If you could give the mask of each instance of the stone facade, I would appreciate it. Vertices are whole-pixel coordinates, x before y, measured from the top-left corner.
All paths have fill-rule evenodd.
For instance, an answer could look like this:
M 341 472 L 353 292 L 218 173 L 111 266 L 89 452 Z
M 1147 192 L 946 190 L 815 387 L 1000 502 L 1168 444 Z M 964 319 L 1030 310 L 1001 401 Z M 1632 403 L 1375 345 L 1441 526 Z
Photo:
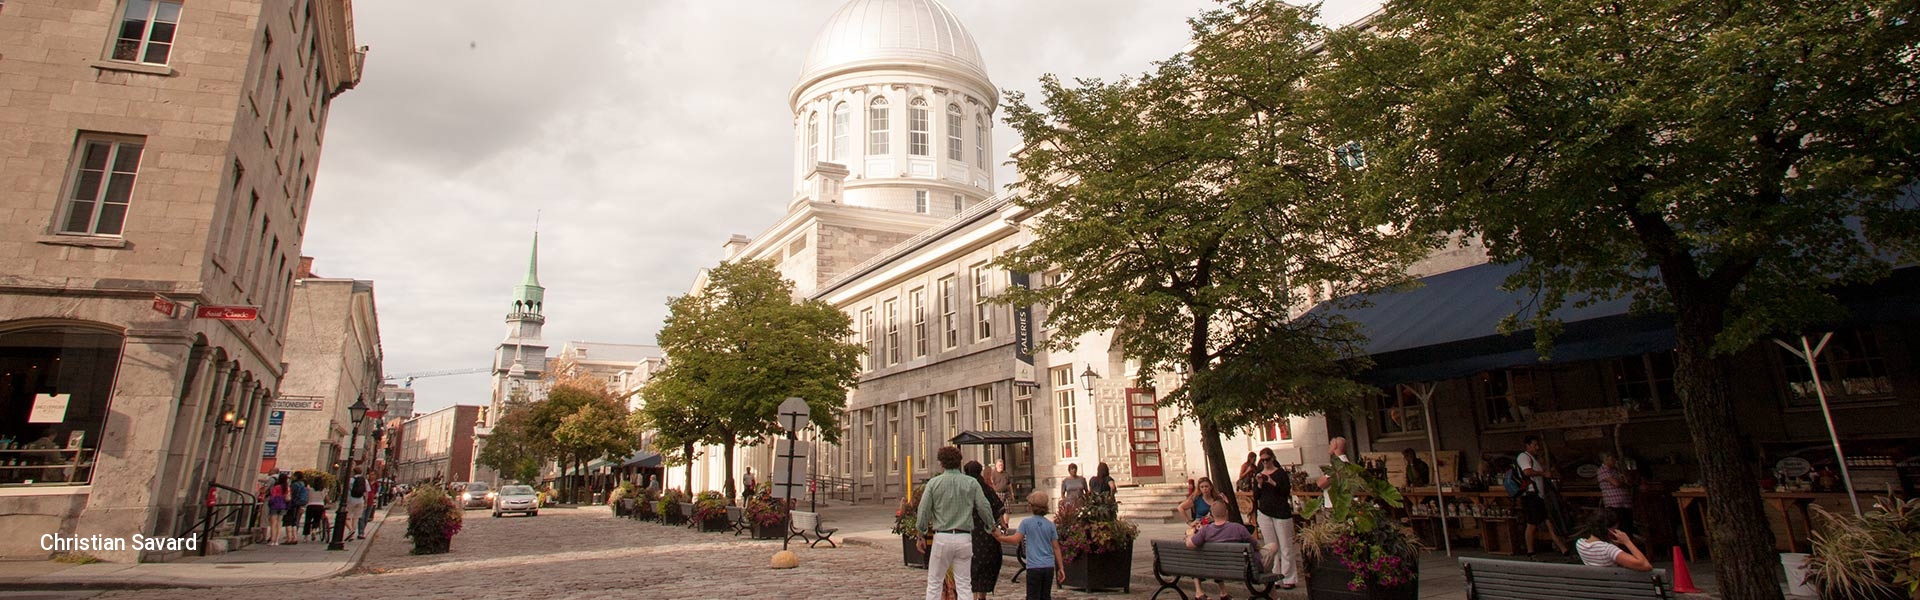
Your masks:
M 373 283 L 365 280 L 310 278 L 295 281 L 285 362 L 289 365 L 274 409 L 284 415 L 273 464 L 278 470 L 337 469 L 335 462 L 349 450 L 346 437 L 352 424 L 348 407 L 363 398 L 370 407 L 379 405 L 382 357 Z M 357 456 L 361 465 L 371 453 L 367 435 L 374 425 L 362 424 Z
M 400 428 L 399 456 L 393 466 L 394 479 L 400 483 L 443 482 L 463 482 L 476 480 L 473 462 L 476 456 L 475 431 L 482 407 L 467 405 L 456 405 L 409 419 Z
M 78 485 L 0 484 L 0 530 L 22 533 L 0 540 L 0 556 L 45 556 L 35 541 L 41 533 L 172 536 L 190 527 L 212 481 L 253 492 L 268 404 L 281 379 L 286 311 L 331 98 L 357 84 L 362 58 L 353 39 L 349 0 L 239 0 L 215 3 L 156 1 L 130 17 L 122 0 L 81 0 L 73 3 L 15 2 L 0 12 L 0 178 L 0 345 L 53 332 L 119 336 L 118 367 L 64 375 L 58 385 L 8 395 L 4 402 L 26 402 L 79 380 L 108 383 L 110 394 L 81 401 L 102 416 L 88 423 L 0 424 L 17 434 L 38 437 L 85 431 L 98 434 L 66 439 L 92 461 Z M 195 306 L 257 306 L 257 321 L 191 319 Z M 116 562 L 146 558 L 131 550 L 98 554 Z M 170 303 L 187 313 L 162 314 L 154 306 Z M 140 39 L 115 39 L 123 32 L 138 30 Z

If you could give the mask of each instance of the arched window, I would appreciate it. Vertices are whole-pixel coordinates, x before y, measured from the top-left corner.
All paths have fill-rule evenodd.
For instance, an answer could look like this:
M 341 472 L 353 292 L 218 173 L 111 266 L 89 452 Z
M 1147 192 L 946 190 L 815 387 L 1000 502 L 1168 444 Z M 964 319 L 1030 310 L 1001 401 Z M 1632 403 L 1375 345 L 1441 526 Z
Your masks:
M 819 121 L 817 112 L 809 112 L 806 130 L 807 152 L 806 159 L 802 164 L 809 166 L 820 158 L 819 147 Z
M 868 119 L 869 131 L 867 156 L 890 155 L 890 108 L 885 97 L 877 97 L 870 101 Z
M 984 114 L 980 114 L 976 119 L 975 123 L 976 159 L 976 164 L 983 168 L 989 168 L 986 146 L 987 138 L 987 120 Z
M 947 109 L 947 133 L 948 137 L 947 152 L 949 160 L 963 161 L 963 123 L 965 119 L 958 104 L 950 104 Z
M 832 124 L 831 155 L 834 162 L 844 164 L 846 163 L 849 151 L 850 112 L 846 102 L 836 104 L 832 118 Z
M 88 485 L 106 420 L 122 346 L 122 336 L 102 330 L 71 326 L 53 326 L 0 332 L 0 437 L 13 449 L 0 458 L 15 466 L 0 468 L 0 484 L 42 486 Z
M 927 101 L 916 98 L 910 103 L 909 112 L 909 154 L 916 156 L 931 156 L 930 141 L 930 119 Z

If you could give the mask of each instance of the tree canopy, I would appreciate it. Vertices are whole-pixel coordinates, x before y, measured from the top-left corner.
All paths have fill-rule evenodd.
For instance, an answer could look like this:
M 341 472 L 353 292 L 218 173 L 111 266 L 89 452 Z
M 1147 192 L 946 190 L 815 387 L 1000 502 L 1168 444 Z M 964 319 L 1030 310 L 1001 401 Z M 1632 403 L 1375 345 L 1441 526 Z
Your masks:
M 1507 285 L 1538 292 L 1544 309 L 1534 325 L 1543 343 L 1557 331 L 1551 310 L 1591 299 L 1632 298 L 1638 308 L 1673 314 L 1676 330 L 1676 385 L 1707 487 L 1711 545 L 1723 598 L 1779 598 L 1770 533 L 1754 486 L 1755 460 L 1738 433 L 1725 356 L 1763 337 L 1840 315 L 1834 287 L 1883 278 L 1897 261 L 1914 262 L 1920 207 L 1910 189 L 1916 174 L 1918 5 L 1886 0 L 1721 3 L 1680 0 L 1395 0 L 1366 29 L 1337 32 L 1326 45 L 1334 68 L 1316 82 L 1333 126 L 1365 146 L 1368 166 L 1353 193 L 1399 209 L 1402 225 L 1434 232 L 1460 232 L 1483 243 L 1494 261 L 1521 265 Z
M 788 397 L 802 397 L 811 409 L 811 420 L 828 442 L 837 439 L 839 418 L 848 392 L 857 382 L 859 345 L 846 340 L 852 335 L 850 319 L 838 309 L 817 300 L 794 300 L 793 285 L 782 277 L 770 260 L 722 263 L 707 272 L 707 282 L 698 292 L 670 300 L 668 317 L 657 338 L 667 357 L 666 367 L 649 382 L 645 391 L 647 419 L 662 438 L 724 446 L 727 495 L 734 495 L 732 457 L 735 446 L 753 444 L 781 432 L 775 415 L 778 405 Z
M 1353 324 L 1321 313 L 1299 314 L 1317 301 L 1386 287 L 1403 280 L 1405 266 L 1425 250 L 1419 239 L 1385 227 L 1388 212 L 1341 195 L 1341 184 L 1354 176 L 1336 157 L 1344 139 L 1329 137 L 1308 91 L 1309 81 L 1326 63 L 1315 47 L 1325 32 L 1313 23 L 1314 11 L 1277 2 L 1234 2 L 1192 20 L 1194 45 L 1145 74 L 1117 81 L 1042 79 L 1039 106 L 1017 91 L 1007 93 L 1006 118 L 1027 144 L 1014 160 L 1024 179 L 1020 205 L 1036 212 L 1025 224 L 1033 242 L 1004 256 L 999 263 L 1017 271 L 1062 273 L 1059 284 L 1008 293 L 1010 302 L 1047 304 L 1052 347 L 1064 347 L 1083 334 L 1114 329 L 1126 357 L 1138 359 L 1145 373 L 1184 371 L 1191 380 L 1166 398 L 1198 420 L 1213 480 L 1230 481 L 1219 432 L 1350 405 L 1374 390 L 1349 378 L 1363 364 Z

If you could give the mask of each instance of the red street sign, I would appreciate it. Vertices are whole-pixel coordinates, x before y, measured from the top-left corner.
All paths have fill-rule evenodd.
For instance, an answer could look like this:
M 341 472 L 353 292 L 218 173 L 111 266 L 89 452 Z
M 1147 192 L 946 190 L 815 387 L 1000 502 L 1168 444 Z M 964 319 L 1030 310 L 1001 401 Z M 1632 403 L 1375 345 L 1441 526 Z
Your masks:
M 385 410 L 373 410 L 367 412 L 363 418 L 376 420 L 382 418 L 386 412 Z
M 258 308 L 243 306 L 209 306 L 203 305 L 196 307 L 196 318 L 238 321 L 247 321 L 256 320 L 258 316 Z
M 153 296 L 152 309 L 166 315 L 171 318 L 176 314 L 178 304 L 157 294 Z

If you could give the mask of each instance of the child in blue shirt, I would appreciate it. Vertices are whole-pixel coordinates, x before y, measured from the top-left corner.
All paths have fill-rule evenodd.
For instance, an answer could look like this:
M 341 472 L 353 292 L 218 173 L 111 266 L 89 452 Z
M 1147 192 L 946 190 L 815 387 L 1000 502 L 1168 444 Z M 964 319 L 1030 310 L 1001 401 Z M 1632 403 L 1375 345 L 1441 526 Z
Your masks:
M 1065 572 L 1057 567 L 1056 558 L 1060 553 L 1056 526 L 1046 517 L 1050 503 L 1050 497 L 1043 491 L 1035 491 L 1028 498 L 1032 516 L 1022 520 L 1015 531 L 1009 534 L 994 534 L 1000 542 L 1019 545 L 1025 541 L 1024 554 L 1028 578 L 1026 599 L 1031 600 L 1051 600 L 1051 591 L 1056 580 L 1064 582 Z

